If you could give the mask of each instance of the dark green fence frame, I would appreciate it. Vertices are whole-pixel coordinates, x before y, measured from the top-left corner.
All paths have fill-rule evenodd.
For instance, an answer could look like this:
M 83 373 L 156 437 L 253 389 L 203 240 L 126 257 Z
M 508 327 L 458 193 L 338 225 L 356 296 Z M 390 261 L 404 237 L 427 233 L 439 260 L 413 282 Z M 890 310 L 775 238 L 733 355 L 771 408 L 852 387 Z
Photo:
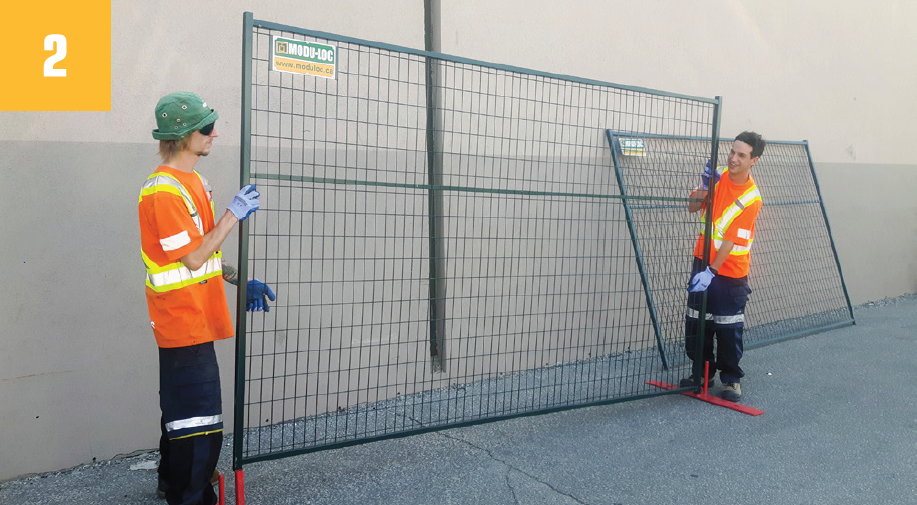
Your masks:
M 648 379 L 673 383 L 690 372 L 682 362 L 667 358 L 659 328 L 683 323 L 683 313 L 659 315 L 646 270 L 675 252 L 639 249 L 633 213 L 641 206 L 686 205 L 687 194 L 640 194 L 631 183 L 626 194 L 605 131 L 706 138 L 710 154 L 717 148 L 720 101 L 472 60 L 261 21 L 246 12 L 243 27 L 241 184 L 258 183 L 263 207 L 240 226 L 240 277 L 257 277 L 275 286 L 278 298 L 270 313 L 245 313 L 245 283 L 240 283 L 237 309 L 234 468 L 253 462 L 459 426 L 674 393 L 646 385 Z M 271 35 L 338 45 L 339 78 L 334 81 L 276 73 L 267 66 Z M 695 223 L 666 215 L 656 225 L 677 227 L 683 240 L 696 238 Z M 691 264 L 684 257 L 670 269 L 681 292 Z
M 758 220 L 749 282 L 754 291 L 746 311 L 745 349 L 749 349 L 772 343 L 855 324 L 853 312 L 830 227 L 808 142 L 768 141 L 764 154 L 751 172 L 765 202 Z M 608 140 L 615 153 L 615 167 L 628 215 L 628 222 L 661 356 L 670 360 L 683 360 L 683 326 L 677 323 L 664 328 L 658 323 L 660 310 L 670 314 L 684 311 L 683 289 L 670 274 L 670 265 L 683 257 L 690 261 L 697 231 L 697 217 L 684 218 L 684 204 L 647 204 L 653 198 L 662 199 L 689 192 L 699 183 L 699 175 L 711 151 L 710 138 L 616 132 L 608 130 Z M 621 156 L 620 139 L 638 139 L 646 143 L 644 156 Z M 642 250 L 647 248 L 663 249 L 675 252 L 666 262 L 647 265 Z M 720 138 L 718 144 L 718 166 L 725 165 L 733 138 Z M 695 223 L 694 233 L 681 231 L 681 223 Z

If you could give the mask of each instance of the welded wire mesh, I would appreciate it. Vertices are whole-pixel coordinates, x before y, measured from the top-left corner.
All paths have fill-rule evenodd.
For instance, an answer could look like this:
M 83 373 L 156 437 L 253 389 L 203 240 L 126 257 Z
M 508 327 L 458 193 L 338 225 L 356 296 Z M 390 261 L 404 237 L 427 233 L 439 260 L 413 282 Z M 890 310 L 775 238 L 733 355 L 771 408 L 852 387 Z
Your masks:
M 712 151 L 711 139 L 633 134 L 609 131 L 609 145 L 613 146 L 616 166 L 628 199 L 626 203 L 630 211 L 635 243 L 641 254 L 637 259 L 645 265 L 646 286 L 653 300 L 652 309 L 657 316 L 659 337 L 667 358 L 676 363 L 684 361 L 686 288 L 691 270 L 694 247 L 700 230 L 699 214 L 690 214 L 687 209 L 690 193 L 699 183 L 697 166 L 702 167 Z M 626 155 L 620 146 L 621 139 L 635 139 L 643 142 L 644 147 L 641 155 Z
M 828 226 L 807 143 L 769 142 L 763 155 L 752 169 L 764 203 L 756 225 L 749 282 L 753 292 L 746 312 L 747 328 L 745 340 L 750 347 L 852 323 L 853 314 Z M 724 159 L 732 142 L 721 143 L 720 156 Z
M 252 461 L 440 427 L 656 394 L 648 379 L 676 383 L 686 370 L 663 365 L 605 133 L 606 129 L 692 136 L 711 135 L 716 102 L 486 64 L 257 22 L 251 42 L 251 136 L 250 181 L 261 189 L 261 209 L 249 219 L 247 274 L 274 285 L 277 299 L 269 313 L 250 314 L 239 336 L 245 340 L 243 402 L 236 407 L 244 427 L 242 459 Z M 337 77 L 330 79 L 276 72 L 270 66 L 272 35 L 337 45 Z M 691 265 L 686 261 L 672 267 L 684 278 Z
M 756 222 L 749 281 L 752 292 L 745 313 L 745 348 L 751 347 L 853 323 L 853 315 L 835 252 L 806 144 L 797 142 L 770 142 L 751 173 L 762 196 L 763 206 Z M 684 323 L 674 316 L 685 311 L 687 277 L 683 273 L 690 265 L 696 240 L 701 230 L 700 213 L 689 215 L 679 195 L 686 196 L 698 186 L 703 168 L 711 153 L 710 139 L 613 133 L 611 139 L 640 139 L 645 145 L 644 156 L 624 156 L 618 148 L 617 163 L 628 195 L 634 198 L 629 202 L 639 248 L 644 251 L 648 283 L 661 321 L 660 331 L 667 353 L 673 360 L 684 359 Z M 720 139 L 717 166 L 726 165 L 733 139 Z M 640 201 L 640 198 L 675 199 L 671 204 Z

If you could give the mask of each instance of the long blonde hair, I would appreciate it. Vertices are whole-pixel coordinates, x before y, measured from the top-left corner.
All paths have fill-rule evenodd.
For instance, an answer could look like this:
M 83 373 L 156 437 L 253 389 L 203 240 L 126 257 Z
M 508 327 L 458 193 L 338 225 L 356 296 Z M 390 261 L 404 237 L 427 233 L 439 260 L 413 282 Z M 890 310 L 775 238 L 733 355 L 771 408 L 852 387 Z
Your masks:
M 176 157 L 187 145 L 190 139 L 190 135 L 189 135 L 176 140 L 160 140 L 158 154 L 162 158 L 163 163 L 167 163 Z

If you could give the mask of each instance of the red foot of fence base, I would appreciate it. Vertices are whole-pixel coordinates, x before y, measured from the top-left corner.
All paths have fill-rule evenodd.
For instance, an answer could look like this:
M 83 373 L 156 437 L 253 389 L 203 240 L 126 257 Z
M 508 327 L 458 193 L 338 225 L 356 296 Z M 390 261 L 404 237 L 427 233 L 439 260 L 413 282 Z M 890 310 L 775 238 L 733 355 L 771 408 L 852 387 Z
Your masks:
M 683 395 L 698 399 L 709 403 L 741 412 L 749 415 L 756 416 L 763 414 L 762 410 L 725 400 L 719 397 L 708 394 L 705 392 L 698 394 L 691 392 L 684 392 Z M 657 381 L 646 381 L 647 384 L 669 390 L 678 389 L 677 386 L 663 382 Z
M 219 505 L 225 505 L 225 477 L 222 473 L 219 476 L 219 484 L 218 488 L 219 492 Z
M 244 475 L 243 470 L 235 470 L 235 479 L 236 501 L 236 505 L 245 505 L 244 480 Z

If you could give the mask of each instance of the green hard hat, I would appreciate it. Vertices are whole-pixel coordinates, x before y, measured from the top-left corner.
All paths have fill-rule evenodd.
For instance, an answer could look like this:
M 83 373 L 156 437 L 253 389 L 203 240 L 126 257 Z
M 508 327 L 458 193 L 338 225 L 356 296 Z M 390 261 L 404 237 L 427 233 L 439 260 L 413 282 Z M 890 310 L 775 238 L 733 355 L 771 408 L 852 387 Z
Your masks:
M 198 94 L 187 92 L 173 92 L 160 99 L 155 110 L 158 129 L 152 131 L 153 138 L 159 140 L 176 140 L 188 135 L 213 122 L 218 118 L 217 112 L 209 107 Z

